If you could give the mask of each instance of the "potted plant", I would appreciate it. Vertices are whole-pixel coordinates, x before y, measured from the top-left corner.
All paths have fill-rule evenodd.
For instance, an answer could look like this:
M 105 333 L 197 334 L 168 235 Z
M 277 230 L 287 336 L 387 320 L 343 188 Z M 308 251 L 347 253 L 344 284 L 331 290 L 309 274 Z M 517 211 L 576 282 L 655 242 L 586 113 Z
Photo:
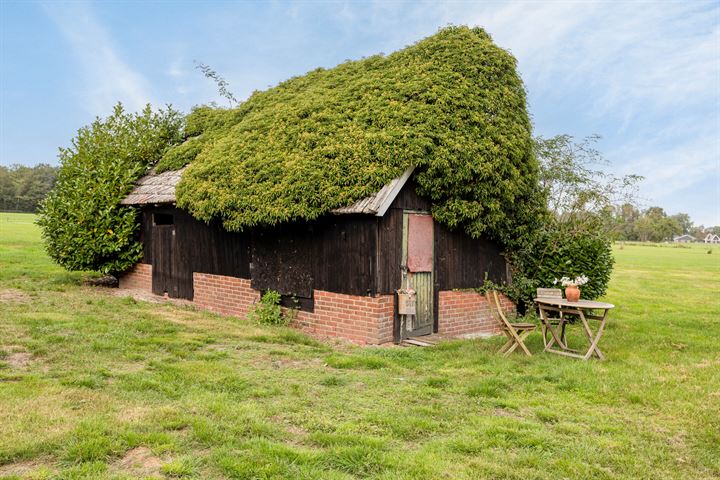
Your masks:
M 574 278 L 564 277 L 560 279 L 555 279 L 554 284 L 560 283 L 565 289 L 565 295 L 566 299 L 570 302 L 575 302 L 579 301 L 580 297 L 580 291 L 579 286 L 585 285 L 589 280 L 587 276 L 583 275 Z

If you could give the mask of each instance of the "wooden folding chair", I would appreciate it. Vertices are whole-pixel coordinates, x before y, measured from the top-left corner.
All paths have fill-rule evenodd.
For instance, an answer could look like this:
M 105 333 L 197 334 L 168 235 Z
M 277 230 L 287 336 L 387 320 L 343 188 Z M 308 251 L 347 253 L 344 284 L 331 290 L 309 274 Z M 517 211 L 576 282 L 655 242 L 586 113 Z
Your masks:
M 492 314 L 501 325 L 504 333 L 508 339 L 506 343 L 501 348 L 499 352 L 506 356 L 513 352 L 518 346 L 529 356 L 532 355 L 524 344 L 524 340 L 531 332 L 535 330 L 536 325 L 531 323 L 513 323 L 509 322 L 502 309 L 497 291 L 487 291 L 486 296 L 490 305 Z
M 561 289 L 555 288 L 538 288 L 536 291 L 536 297 L 562 298 L 562 293 Z M 548 319 L 549 323 L 553 325 L 561 325 L 561 332 L 560 339 L 563 344 L 566 345 L 566 340 L 565 327 L 568 322 L 563 317 L 562 311 L 559 315 L 559 318 L 552 318 Z M 544 323 L 541 323 L 541 330 L 543 338 L 544 346 L 548 347 L 547 328 Z

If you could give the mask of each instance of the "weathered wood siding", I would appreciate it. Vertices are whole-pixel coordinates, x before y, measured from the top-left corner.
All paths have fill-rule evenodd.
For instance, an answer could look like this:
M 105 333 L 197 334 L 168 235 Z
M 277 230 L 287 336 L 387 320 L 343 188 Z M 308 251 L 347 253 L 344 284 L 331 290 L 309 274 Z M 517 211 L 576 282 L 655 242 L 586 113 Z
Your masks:
M 140 237 L 145 246 L 143 263 L 154 264 L 161 260 L 157 251 L 167 248 L 154 244 L 158 239 L 153 233 L 153 213 L 173 214 L 176 233 L 172 250 L 172 276 L 189 279 L 190 291 L 183 287 L 183 298 L 192 298 L 192 272 L 229 276 L 251 280 L 253 288 L 262 291 L 272 289 L 288 296 L 311 299 L 314 290 L 357 295 L 393 294 L 401 282 L 403 211 L 430 211 L 430 202 L 416 194 L 416 185 L 411 179 L 399 194 L 384 217 L 365 215 L 329 215 L 312 222 L 297 222 L 273 228 L 255 229 L 251 232 L 235 233 L 225 231 L 219 223 L 206 224 L 195 219 L 186 212 L 173 207 L 147 207 L 143 210 Z M 497 282 L 506 280 L 505 262 L 497 245 L 482 239 L 474 240 L 460 232 L 452 232 L 435 222 L 434 283 L 435 291 L 479 287 L 486 277 Z
M 313 290 L 359 295 L 374 295 L 377 290 L 375 278 L 376 260 L 377 222 L 375 217 L 348 215 L 326 216 L 313 222 L 287 224 L 276 228 L 255 230 L 252 237 L 252 287 L 261 290 L 274 289 L 285 295 L 293 295 L 310 299 Z
M 173 207 L 146 207 L 142 213 L 140 238 L 144 245 L 143 262 L 161 268 L 154 276 L 158 278 L 153 288 L 156 294 L 166 290 L 171 297 L 193 299 L 192 280 L 192 272 L 217 274 L 250 279 L 250 242 L 248 234 L 227 232 L 217 222 L 209 225 L 197 220 L 186 212 Z M 172 215 L 175 235 L 169 235 L 165 226 L 154 227 L 153 218 L 155 214 Z M 166 251 L 170 258 L 164 256 Z
M 489 280 L 499 283 L 507 280 L 506 263 L 500 247 L 495 243 L 483 238 L 473 239 L 462 231 L 451 231 L 442 225 L 436 224 L 436 280 L 438 289 L 442 291 L 455 289 L 479 287 L 484 283 L 486 275 Z
M 144 263 L 153 264 L 153 214 L 157 213 L 173 215 L 176 232 L 176 239 L 179 256 L 177 260 L 186 264 L 184 268 L 194 272 L 231 276 L 250 279 L 250 237 L 248 233 L 226 232 L 218 222 L 207 224 L 197 220 L 185 211 L 171 207 L 148 207 L 143 210 L 140 237 L 144 245 Z

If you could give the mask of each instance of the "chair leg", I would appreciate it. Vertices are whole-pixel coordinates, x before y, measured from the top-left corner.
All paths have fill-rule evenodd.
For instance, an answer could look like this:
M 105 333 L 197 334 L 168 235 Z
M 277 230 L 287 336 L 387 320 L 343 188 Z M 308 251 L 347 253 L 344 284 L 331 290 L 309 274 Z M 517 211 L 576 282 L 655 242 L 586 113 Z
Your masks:
M 504 354 L 505 357 L 509 356 L 518 346 L 519 344 L 518 342 L 514 342 L 513 344 Z
M 532 356 L 532 355 L 525 345 L 523 340 L 529 335 L 531 331 L 529 330 L 524 332 L 524 333 L 520 335 L 520 339 L 519 344 L 522 349 L 528 356 Z
M 514 339 L 510 338 L 512 339 L 508 339 L 504 345 L 500 348 L 499 353 L 503 353 L 511 346 L 514 341 Z

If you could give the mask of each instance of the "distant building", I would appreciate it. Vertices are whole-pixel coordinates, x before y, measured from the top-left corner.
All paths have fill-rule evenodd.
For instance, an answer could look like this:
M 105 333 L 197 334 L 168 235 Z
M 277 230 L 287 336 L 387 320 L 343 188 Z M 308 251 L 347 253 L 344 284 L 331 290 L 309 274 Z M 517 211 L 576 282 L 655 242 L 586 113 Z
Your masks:
M 704 239 L 704 243 L 720 243 L 720 236 L 716 234 L 708 233 Z
M 673 241 L 677 243 L 687 243 L 696 241 L 696 238 L 688 234 L 683 234 L 685 235 L 677 236 L 673 237 Z

